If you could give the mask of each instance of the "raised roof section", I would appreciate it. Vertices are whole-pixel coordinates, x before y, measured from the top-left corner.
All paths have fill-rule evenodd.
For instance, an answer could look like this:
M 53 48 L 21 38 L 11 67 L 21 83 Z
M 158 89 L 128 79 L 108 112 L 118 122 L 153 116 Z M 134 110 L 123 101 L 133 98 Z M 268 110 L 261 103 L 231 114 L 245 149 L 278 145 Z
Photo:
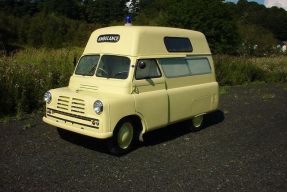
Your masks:
M 116 26 L 112 27 L 102 28 L 94 31 L 91 36 L 84 51 L 84 54 L 93 54 L 97 53 L 125 55 L 132 56 L 150 56 L 183 55 L 191 55 L 210 54 L 210 50 L 207 42 L 205 37 L 202 33 L 195 31 L 175 28 L 161 27 L 137 26 Z M 190 39 L 193 48 L 193 52 L 180 52 L 172 53 L 168 52 L 165 46 L 164 41 L 164 37 L 186 37 Z M 104 35 L 119 35 L 120 39 L 116 42 L 97 42 L 98 37 Z

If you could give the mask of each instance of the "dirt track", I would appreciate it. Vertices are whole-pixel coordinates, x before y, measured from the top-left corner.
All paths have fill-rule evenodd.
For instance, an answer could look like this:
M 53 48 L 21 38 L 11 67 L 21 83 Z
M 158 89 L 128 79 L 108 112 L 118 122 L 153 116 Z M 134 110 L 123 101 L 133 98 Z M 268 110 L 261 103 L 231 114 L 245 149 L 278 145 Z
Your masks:
M 0 191 L 6 192 L 11 191 L 118 191 L 262 191 L 287 191 L 287 85 L 257 85 L 234 87 L 226 89 L 226 93 L 222 96 L 220 110 L 207 116 L 205 128 L 198 132 L 190 132 L 188 128 L 190 122 L 183 122 L 145 135 L 145 142 L 135 150 L 123 157 L 115 157 L 106 153 L 105 145 L 101 142 L 86 137 L 76 136 L 67 141 L 60 139 L 55 128 L 42 123 L 40 117 L 18 121 L 14 120 L 7 123 L 0 123 L 1 134 L 0 139 Z

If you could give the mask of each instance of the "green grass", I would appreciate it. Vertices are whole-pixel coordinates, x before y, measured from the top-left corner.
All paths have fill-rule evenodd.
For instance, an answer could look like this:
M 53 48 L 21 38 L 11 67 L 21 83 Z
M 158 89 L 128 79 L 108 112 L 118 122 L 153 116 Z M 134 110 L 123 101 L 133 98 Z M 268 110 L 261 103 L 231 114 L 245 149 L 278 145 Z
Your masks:
M 219 94 L 222 95 L 227 95 L 229 92 L 230 87 L 226 86 L 220 86 L 219 89 Z
M 262 99 L 265 100 L 270 100 L 275 98 L 277 96 L 275 94 L 271 93 L 270 94 L 266 94 L 262 95 Z
M 38 49 L 28 48 L 8 56 L 4 54 L 0 55 L 0 118 L 5 118 L 10 115 L 20 117 L 24 114 L 43 109 L 43 104 L 42 99 L 43 95 L 47 90 L 68 85 L 69 78 L 74 69 L 73 61 L 75 57 L 79 58 L 83 50 L 82 48 L 48 49 Z M 221 55 L 214 57 L 217 79 L 221 86 L 240 85 L 262 82 L 287 82 L 287 56 L 267 57 L 258 58 L 238 57 Z M 220 88 L 220 94 L 228 94 L 228 87 Z
M 1 108 L 0 112 L 0 116 L 8 115 L 15 115 L 20 116 L 24 113 L 29 113 L 41 107 L 43 94 L 49 89 L 68 85 L 69 78 L 73 71 L 73 63 L 74 57 L 78 57 L 81 55 L 82 49 L 78 48 L 72 48 L 70 49 L 60 49 L 56 50 L 40 49 L 29 49 L 17 52 L 9 56 L 1 55 L 0 60 L 0 104 Z
M 257 82 L 287 82 L 287 56 L 267 57 L 256 58 L 244 57 L 239 57 L 220 55 L 222 56 L 216 56 L 214 57 L 216 72 L 217 79 L 220 85 L 239 85 L 252 83 Z

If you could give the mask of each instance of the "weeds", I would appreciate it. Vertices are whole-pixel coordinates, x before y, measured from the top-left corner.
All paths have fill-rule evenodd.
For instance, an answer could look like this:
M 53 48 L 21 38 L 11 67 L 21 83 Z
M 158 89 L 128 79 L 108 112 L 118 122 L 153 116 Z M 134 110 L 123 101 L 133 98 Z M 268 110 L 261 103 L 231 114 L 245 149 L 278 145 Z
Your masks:
M 229 93 L 230 89 L 229 91 L 229 87 L 225 86 L 220 86 L 219 91 L 220 96 L 221 95 L 225 95 Z
M 226 56 L 214 56 L 217 79 L 220 85 L 237 85 L 248 84 L 252 82 L 287 82 L 287 56 L 270 57 L 266 58 L 267 57 L 258 58 L 240 57 Z
M 270 100 L 275 98 L 275 94 L 264 94 L 262 97 L 263 100 Z
M 61 49 L 57 50 L 37 49 L 28 49 L 23 51 L 17 52 L 10 56 L 2 55 L 0 58 L 0 116 L 7 115 L 7 114 L 12 115 L 22 116 L 22 114 L 29 113 L 36 109 L 40 108 L 42 104 L 42 95 L 49 89 L 68 85 L 69 78 L 72 73 L 74 67 L 73 64 L 74 57 L 79 57 L 82 50 L 77 48 L 71 49 Z

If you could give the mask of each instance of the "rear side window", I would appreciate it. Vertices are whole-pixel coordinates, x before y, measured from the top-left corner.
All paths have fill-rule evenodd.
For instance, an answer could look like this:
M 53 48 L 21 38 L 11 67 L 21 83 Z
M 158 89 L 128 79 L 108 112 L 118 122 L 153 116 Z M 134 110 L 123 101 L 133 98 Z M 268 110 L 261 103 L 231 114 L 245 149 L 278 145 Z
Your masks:
M 164 43 L 168 52 L 192 52 L 193 50 L 192 45 L 189 39 L 190 38 L 180 37 L 165 37 L 164 39 Z
M 206 74 L 211 73 L 211 69 L 208 59 L 204 58 L 197 58 L 199 59 L 195 58 L 197 59 L 187 59 L 187 63 L 189 68 L 191 72 L 191 75 L 195 75 Z
M 136 72 L 135 77 L 137 80 L 141 79 L 145 79 L 161 77 L 161 74 L 157 64 L 156 60 L 152 59 L 142 59 L 137 62 Z M 143 65 L 142 67 L 139 65 Z
M 186 61 L 185 58 L 166 58 L 164 59 L 159 59 L 159 63 L 160 63 L 164 72 L 167 78 L 168 77 L 175 77 L 186 76 L 190 75 L 190 72 Z
M 210 64 L 207 58 L 165 58 L 163 59 L 158 59 L 159 62 L 161 66 L 166 77 L 170 78 L 177 77 L 189 76 L 196 75 L 200 75 L 207 74 L 211 73 L 211 69 Z

